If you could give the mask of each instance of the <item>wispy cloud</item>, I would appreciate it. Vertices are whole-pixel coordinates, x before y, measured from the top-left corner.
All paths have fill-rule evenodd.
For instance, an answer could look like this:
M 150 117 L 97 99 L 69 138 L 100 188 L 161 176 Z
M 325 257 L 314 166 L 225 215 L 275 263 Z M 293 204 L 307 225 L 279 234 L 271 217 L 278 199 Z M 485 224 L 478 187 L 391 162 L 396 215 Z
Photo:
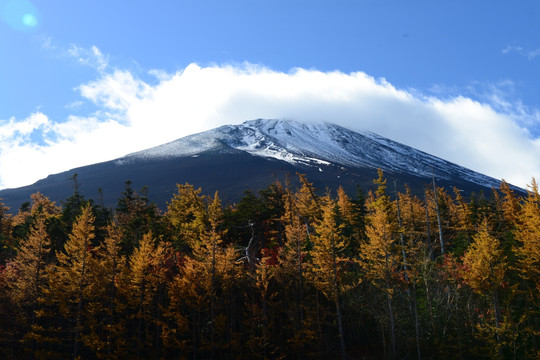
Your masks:
M 540 48 L 532 49 L 527 49 L 521 46 L 508 46 L 502 50 L 502 53 L 505 54 L 516 53 L 527 58 L 529 60 L 533 60 L 538 57 L 540 57 Z
M 68 48 L 67 53 L 78 61 L 82 65 L 89 66 L 101 72 L 105 71 L 107 69 L 109 62 L 109 56 L 104 54 L 95 46 L 88 48 L 84 48 L 73 44 Z
M 0 134 L 6 133 L 0 145 L 0 185 L 5 186 L 19 186 L 47 175 L 74 167 L 115 158 L 131 152 L 161 144 L 183 136 L 225 124 L 233 124 L 256 118 L 288 118 L 303 121 L 329 121 L 355 130 L 366 129 L 492 176 L 523 186 L 534 176 L 540 177 L 540 141 L 525 128 L 523 119 L 518 118 L 511 103 L 498 107 L 463 96 L 444 97 L 428 96 L 397 88 L 384 79 L 376 79 L 362 72 L 344 73 L 338 71 L 326 72 L 298 68 L 286 73 L 251 64 L 202 66 L 193 64 L 174 74 L 152 71 L 158 82 L 151 85 L 125 70 L 111 70 L 105 65 L 96 80 L 82 85 L 78 89 L 83 100 L 93 102 L 100 110 L 87 116 L 72 116 L 59 123 L 49 120 L 23 119 L 20 123 L 27 135 L 31 128 L 47 129 L 49 142 L 42 146 L 26 142 L 16 142 L 9 140 L 17 121 L 0 122 Z M 520 116 L 535 122 L 535 114 L 524 109 Z M 34 172 L 17 173 L 21 163 Z M 98 59 L 106 59 L 97 48 L 91 53 Z
M 109 64 L 110 60 L 110 56 L 102 53 L 100 49 L 96 46 L 92 46 L 88 48 L 73 44 L 66 46 L 56 44 L 51 37 L 45 34 L 41 34 L 39 37 L 42 48 L 48 51 L 54 56 L 63 60 L 76 61 L 79 65 L 91 68 L 100 73 L 104 73 L 111 70 Z
M 439 84 L 430 88 L 429 91 L 434 97 L 441 99 L 449 99 L 459 97 L 467 97 L 475 100 L 480 103 L 487 104 L 496 112 L 500 114 L 506 114 L 521 127 L 529 129 L 534 136 L 540 136 L 540 110 L 524 103 L 521 99 L 523 95 L 514 81 L 507 79 L 502 79 L 494 82 L 488 81 L 475 81 L 463 86 L 447 86 L 443 84 Z M 421 97 L 422 93 L 415 96 Z

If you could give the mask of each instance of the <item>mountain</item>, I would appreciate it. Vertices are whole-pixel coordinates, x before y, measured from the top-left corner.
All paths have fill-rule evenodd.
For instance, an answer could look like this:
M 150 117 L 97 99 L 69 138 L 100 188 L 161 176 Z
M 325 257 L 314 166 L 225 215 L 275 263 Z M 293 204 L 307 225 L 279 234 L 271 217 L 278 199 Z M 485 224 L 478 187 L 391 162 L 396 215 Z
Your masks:
M 276 179 L 283 180 L 288 176 L 295 182 L 297 172 L 305 174 L 321 191 L 327 188 L 334 189 L 341 185 L 353 195 L 357 187 L 371 189 L 379 167 L 384 170 L 388 179 L 396 180 L 400 191 L 406 183 L 418 194 L 435 179 L 438 186 L 456 187 L 467 193 L 485 191 L 498 186 L 500 181 L 367 131 L 355 132 L 331 123 L 312 124 L 286 120 L 267 120 L 259 119 L 245 122 L 240 125 L 228 125 L 182 138 L 172 142 L 110 161 L 78 168 L 49 176 L 29 186 L 0 190 L 0 197 L 11 209 L 18 209 L 24 201 L 29 201 L 29 195 L 38 191 L 59 203 L 72 195 L 74 186 L 72 178 L 76 173 L 79 192 L 88 198 L 103 202 L 105 206 L 114 206 L 125 187 L 125 181 L 131 181 L 133 190 L 147 186 L 149 198 L 163 208 L 175 192 L 177 183 L 183 184 L 187 182 L 203 189 L 204 193 L 212 193 L 218 190 L 225 201 L 237 201 L 242 195 L 244 190 L 250 189 L 254 191 L 264 188 Z M 394 188 L 389 181 L 389 190 Z

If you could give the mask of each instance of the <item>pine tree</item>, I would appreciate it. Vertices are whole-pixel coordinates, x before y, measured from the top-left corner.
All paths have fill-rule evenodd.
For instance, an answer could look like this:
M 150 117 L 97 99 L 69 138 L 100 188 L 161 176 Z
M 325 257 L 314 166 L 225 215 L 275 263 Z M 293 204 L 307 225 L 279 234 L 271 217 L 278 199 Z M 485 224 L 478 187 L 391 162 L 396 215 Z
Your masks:
M 123 242 L 122 251 L 124 255 L 129 255 L 138 244 L 146 233 L 151 232 L 159 236 L 161 229 L 159 211 L 156 205 L 150 202 L 147 195 L 147 188 L 143 187 L 138 193 L 131 188 L 131 182 L 126 180 L 125 189 L 121 196 L 115 209 L 116 217 L 118 223 L 123 232 Z

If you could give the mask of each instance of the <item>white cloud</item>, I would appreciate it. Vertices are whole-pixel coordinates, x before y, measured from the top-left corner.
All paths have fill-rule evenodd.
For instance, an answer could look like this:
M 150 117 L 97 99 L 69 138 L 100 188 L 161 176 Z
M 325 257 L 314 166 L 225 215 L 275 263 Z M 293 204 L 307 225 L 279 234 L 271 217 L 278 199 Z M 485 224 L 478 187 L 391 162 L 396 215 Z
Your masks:
M 91 67 L 101 72 L 105 71 L 107 69 L 109 61 L 109 56 L 104 55 L 95 45 L 88 49 L 73 44 L 67 49 L 67 53 L 78 61 L 82 65 Z M 51 40 L 45 41 L 44 46 L 51 48 Z
M 4 122 L 0 122 L 0 141 L 3 143 L 9 142 L 16 143 L 22 143 L 26 141 L 30 141 L 29 137 L 35 130 L 42 130 L 46 131 L 49 130 L 50 124 L 49 119 L 43 114 L 38 112 L 31 115 L 24 121 L 18 122 L 14 117 Z
M 0 121 L 0 188 L 24 186 L 43 178 L 52 173 L 56 173 L 87 164 L 109 160 L 112 153 L 120 155 L 122 151 L 114 153 L 115 137 L 122 133 L 124 127 L 113 120 L 105 121 L 96 118 L 88 117 L 81 118 L 72 116 L 65 122 L 55 124 L 45 115 L 41 113 L 35 113 L 25 119 L 18 121 L 13 118 L 6 122 Z M 43 139 L 43 144 L 37 143 L 33 135 Z
M 128 71 L 102 72 L 97 80 L 80 86 L 79 90 L 83 98 L 96 104 L 100 110 L 86 117 L 71 117 L 61 123 L 53 123 L 42 114 L 41 121 L 33 116 L 20 122 L 13 119 L 0 126 L 0 138 L 9 139 L 17 132 L 27 134 L 33 127 L 47 131 L 53 141 L 46 146 L 10 141 L 0 143 L 0 173 L 2 186 L 19 186 L 57 172 L 74 167 L 115 158 L 134 151 L 158 145 L 186 135 L 225 124 L 233 124 L 256 118 L 287 118 L 305 121 L 330 121 L 352 129 L 367 129 L 480 172 L 523 186 L 534 176 L 540 177 L 540 139 L 534 139 L 524 126 L 523 116 L 529 116 L 530 121 L 538 122 L 537 114 L 520 113 L 520 119 L 516 119 L 512 112 L 503 112 L 485 104 L 463 97 L 457 97 L 447 100 L 420 95 L 396 88 L 383 79 L 375 79 L 361 72 L 349 73 L 296 69 L 286 73 L 250 64 L 239 66 L 201 66 L 193 64 L 175 74 L 153 71 L 158 81 L 157 85 L 149 85 Z M 35 170 L 18 173 L 13 171 L 23 162 L 27 168 Z
M 506 54 L 513 53 L 517 53 L 525 57 L 529 60 L 534 60 L 535 58 L 540 56 L 540 48 L 534 49 L 533 50 L 527 49 L 521 46 L 508 46 L 502 50 L 502 53 L 506 55 Z

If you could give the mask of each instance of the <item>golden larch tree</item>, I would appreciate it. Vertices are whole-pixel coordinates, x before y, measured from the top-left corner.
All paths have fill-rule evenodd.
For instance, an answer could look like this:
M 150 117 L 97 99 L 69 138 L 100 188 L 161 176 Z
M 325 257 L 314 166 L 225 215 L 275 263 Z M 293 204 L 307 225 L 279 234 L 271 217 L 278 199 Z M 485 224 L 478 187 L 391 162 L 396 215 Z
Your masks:
M 383 291 L 387 299 L 391 349 L 392 356 L 396 355 L 396 342 L 393 298 L 394 288 L 393 283 L 396 271 L 401 261 L 400 254 L 396 245 L 396 235 L 398 228 L 392 204 L 386 192 L 386 181 L 383 172 L 380 168 L 378 172 L 378 177 L 374 182 L 378 186 L 375 194 L 371 193 L 367 200 L 366 233 L 367 241 L 361 245 L 360 254 L 360 262 L 363 272 L 363 276 L 377 288 Z
M 348 283 L 346 267 L 349 259 L 342 255 L 347 246 L 345 239 L 342 234 L 343 225 L 337 222 L 339 210 L 336 202 L 327 194 L 323 200 L 322 213 L 322 218 L 314 224 L 315 234 L 312 238 L 311 265 L 309 270 L 311 275 L 311 280 L 315 288 L 322 292 L 325 297 L 330 301 L 334 302 L 336 310 L 336 319 L 338 330 L 342 358 L 347 358 L 346 352 L 340 298 L 343 292 L 348 289 L 351 283 Z
M 493 344 L 499 352 L 501 344 L 501 333 L 500 329 L 503 322 L 499 297 L 499 290 L 502 286 L 505 275 L 507 265 L 498 239 L 491 235 L 488 220 L 485 218 L 482 222 L 476 234 L 473 235 L 473 242 L 463 257 L 464 270 L 462 276 L 466 283 L 477 293 L 490 300 L 493 306 L 493 323 L 485 325 L 479 329 L 488 335 L 493 334 L 497 342 Z
M 94 285 L 90 279 L 90 275 L 95 268 L 95 260 L 92 256 L 92 241 L 95 236 L 94 218 L 90 204 L 82 208 L 82 213 L 77 217 L 68 240 L 64 245 L 64 251 L 56 253 L 58 264 L 50 268 L 48 273 L 49 281 L 46 297 L 48 301 L 53 301 L 58 307 L 59 313 L 65 321 L 66 327 L 72 338 L 73 346 L 72 352 L 74 360 L 81 356 L 81 336 L 85 328 L 83 322 L 86 316 L 87 303 L 94 295 Z

